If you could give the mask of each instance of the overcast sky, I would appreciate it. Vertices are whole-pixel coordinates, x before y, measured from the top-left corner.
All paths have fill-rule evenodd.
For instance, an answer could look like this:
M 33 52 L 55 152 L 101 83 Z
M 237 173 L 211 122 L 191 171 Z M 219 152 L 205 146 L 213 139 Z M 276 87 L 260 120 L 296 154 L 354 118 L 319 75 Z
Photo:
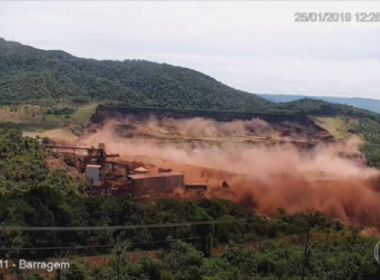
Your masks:
M 173 1 L 159 2 L 78 2 L 74 1 L 52 2 L 0 2 L 0 37 L 44 49 L 60 49 L 81 57 L 104 59 L 144 59 L 184 66 L 198 70 L 234 87 L 256 93 L 263 93 L 370 97 L 380 99 L 380 23 L 294 23 L 294 13 L 298 11 L 380 12 L 380 2 L 306 2 L 218 2 L 214 1 L 206 2 Z

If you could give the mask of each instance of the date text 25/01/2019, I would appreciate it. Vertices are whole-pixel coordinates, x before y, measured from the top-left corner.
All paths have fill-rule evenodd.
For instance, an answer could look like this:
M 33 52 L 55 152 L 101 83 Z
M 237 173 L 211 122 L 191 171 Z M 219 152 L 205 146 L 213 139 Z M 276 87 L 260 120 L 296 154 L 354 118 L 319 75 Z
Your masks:
M 339 22 L 343 23 L 346 22 L 360 22 L 364 23 L 367 22 L 371 22 L 380 23 L 380 12 L 358 12 L 354 13 L 350 12 L 294 12 L 294 21 L 297 22 Z

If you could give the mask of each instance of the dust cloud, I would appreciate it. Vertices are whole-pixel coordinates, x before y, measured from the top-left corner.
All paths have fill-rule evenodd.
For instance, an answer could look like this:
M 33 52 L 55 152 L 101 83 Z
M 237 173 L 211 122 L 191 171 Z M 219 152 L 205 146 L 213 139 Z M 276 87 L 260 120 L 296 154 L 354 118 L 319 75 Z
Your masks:
M 361 140 L 357 137 L 352 137 L 343 141 L 327 143 L 322 142 L 309 149 L 300 148 L 297 144 L 289 142 L 268 143 L 264 141 L 254 143 L 243 141 L 228 141 L 235 137 L 281 137 L 281 133 L 266 122 L 258 119 L 247 121 L 219 122 L 200 118 L 179 120 L 169 119 L 158 120 L 153 117 L 143 121 L 138 121 L 131 118 L 109 121 L 94 131 L 80 138 L 78 142 L 84 145 L 96 145 L 100 142 L 104 142 L 108 152 L 119 153 L 123 159 L 139 159 L 157 165 L 164 165 L 184 173 L 187 182 L 206 182 L 209 186 L 207 197 L 220 197 L 232 200 L 270 216 L 276 215 L 278 208 L 283 208 L 289 213 L 309 211 L 319 211 L 332 217 L 336 217 L 347 223 L 380 226 L 380 194 L 377 190 L 380 172 L 365 165 L 364 158 L 360 151 Z M 228 191 L 221 191 L 221 185 L 224 181 L 228 183 Z M 212 136 L 214 143 L 206 142 Z

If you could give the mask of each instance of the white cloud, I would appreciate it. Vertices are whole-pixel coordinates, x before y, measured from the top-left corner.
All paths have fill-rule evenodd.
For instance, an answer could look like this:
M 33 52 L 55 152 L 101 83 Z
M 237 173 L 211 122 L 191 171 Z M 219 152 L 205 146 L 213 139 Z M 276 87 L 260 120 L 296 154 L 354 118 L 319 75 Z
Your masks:
M 266 2 L 169 2 L 69 2 L 0 2 L 0 36 L 44 49 L 62 49 L 79 56 L 106 59 L 140 58 L 175 64 L 197 69 L 235 87 L 253 92 L 347 96 L 363 96 L 380 98 L 380 81 L 377 77 L 380 69 L 380 23 L 293 23 L 294 11 L 380 11 L 380 2 Z

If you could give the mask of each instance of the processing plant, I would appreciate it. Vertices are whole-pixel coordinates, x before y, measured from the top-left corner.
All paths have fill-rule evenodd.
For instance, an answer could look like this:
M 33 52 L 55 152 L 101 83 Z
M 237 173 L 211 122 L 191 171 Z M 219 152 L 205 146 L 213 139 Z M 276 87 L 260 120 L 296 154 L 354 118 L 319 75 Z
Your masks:
M 186 184 L 184 174 L 178 172 L 174 172 L 170 169 L 166 168 L 160 168 L 155 172 L 151 172 L 143 166 L 136 167 L 129 163 L 116 159 L 120 156 L 117 154 L 107 154 L 104 143 L 99 143 L 98 147 L 88 147 L 72 146 L 52 144 L 41 144 L 41 148 L 49 150 L 55 153 L 71 154 L 75 156 L 77 170 L 88 179 L 89 185 L 85 192 L 89 195 L 118 196 L 145 197 L 153 193 L 157 196 L 171 195 L 176 190 L 180 190 L 184 192 L 196 194 L 198 196 L 207 191 L 207 185 L 203 184 Z

